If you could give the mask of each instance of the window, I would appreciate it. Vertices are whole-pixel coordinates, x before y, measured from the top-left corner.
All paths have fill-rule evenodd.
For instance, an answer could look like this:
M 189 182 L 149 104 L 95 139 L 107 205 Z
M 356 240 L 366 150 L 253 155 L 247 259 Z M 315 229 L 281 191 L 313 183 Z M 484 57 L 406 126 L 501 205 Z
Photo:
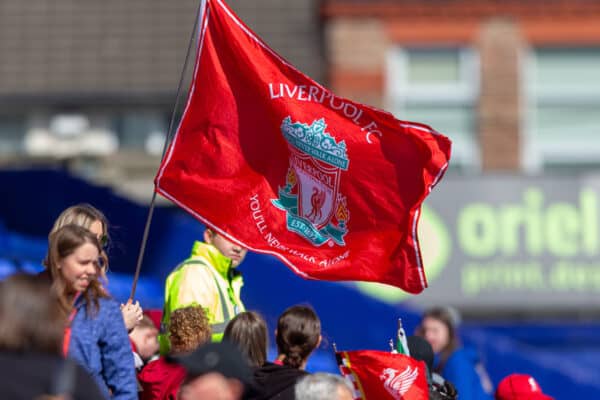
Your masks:
M 530 53 L 527 62 L 526 91 L 527 95 L 526 136 L 529 143 L 527 157 L 531 160 L 529 167 L 534 170 L 570 170 L 579 165 L 586 168 L 593 166 L 600 169 L 600 82 L 600 48 L 537 48 Z
M 418 122 L 427 124 L 450 138 L 453 143 L 453 151 L 450 168 L 462 170 L 475 169 L 479 167 L 479 153 L 475 128 L 475 104 L 479 93 L 478 62 L 476 54 L 471 49 L 455 48 L 422 48 L 418 49 L 395 47 L 388 52 L 386 79 L 387 107 L 398 119 Z
M 25 118 L 22 116 L 0 116 L 0 156 L 7 155 L 14 155 L 22 153 L 24 150 L 23 138 L 25 133 Z
M 141 150 L 146 151 L 151 154 L 161 154 L 168 127 L 168 121 L 165 114 L 159 111 L 142 110 L 138 111 L 130 111 L 125 113 L 118 118 L 118 127 L 121 150 Z

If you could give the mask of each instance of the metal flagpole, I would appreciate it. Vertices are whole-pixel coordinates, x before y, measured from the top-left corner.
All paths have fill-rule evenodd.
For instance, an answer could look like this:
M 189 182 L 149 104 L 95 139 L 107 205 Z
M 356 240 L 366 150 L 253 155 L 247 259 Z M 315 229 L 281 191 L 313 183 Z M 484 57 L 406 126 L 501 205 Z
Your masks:
M 196 13 L 196 17 L 188 45 L 187 51 L 179 81 L 177 91 L 175 102 L 171 116 L 169 126 L 163 147 L 161 158 L 161 163 L 164 158 L 166 151 L 174 133 L 173 130 L 176 113 L 179 105 L 184 78 L 188 65 L 191 51 L 197 31 L 199 21 L 201 21 L 203 16 L 207 0 L 202 0 L 199 5 Z M 143 236 L 139 252 L 129 300 L 128 303 L 132 302 L 136 291 L 146 246 L 157 195 L 156 190 L 154 190 L 152 196 L 145 225 Z

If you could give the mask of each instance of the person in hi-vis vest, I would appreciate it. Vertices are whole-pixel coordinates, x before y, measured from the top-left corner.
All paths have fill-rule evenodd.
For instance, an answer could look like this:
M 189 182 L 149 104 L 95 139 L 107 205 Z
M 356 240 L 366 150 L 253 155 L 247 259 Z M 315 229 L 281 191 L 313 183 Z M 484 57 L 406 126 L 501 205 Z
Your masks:
M 243 282 L 241 274 L 236 268 L 244 259 L 247 249 L 229 241 L 223 236 L 208 228 L 204 232 L 204 242 L 195 241 L 190 256 L 172 271 L 165 281 L 165 300 L 159 338 L 161 354 L 167 354 L 170 346 L 168 336 L 170 316 L 174 310 L 191 305 L 199 305 L 203 307 L 211 325 L 212 335 L 212 341 L 220 341 L 227 324 L 234 316 L 245 310 L 244 306 L 240 298 L 240 293 Z

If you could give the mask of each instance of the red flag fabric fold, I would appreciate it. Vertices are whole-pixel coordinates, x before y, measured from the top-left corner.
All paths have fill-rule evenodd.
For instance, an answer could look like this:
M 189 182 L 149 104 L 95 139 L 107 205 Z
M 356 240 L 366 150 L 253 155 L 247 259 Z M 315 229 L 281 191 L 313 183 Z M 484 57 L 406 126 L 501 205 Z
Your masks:
M 426 125 L 397 120 L 389 113 L 339 97 L 301 73 L 275 53 L 238 19 L 221 0 L 207 0 L 201 21 L 198 51 L 192 84 L 182 119 L 155 179 L 156 190 L 226 237 L 252 250 L 275 255 L 299 275 L 312 279 L 373 281 L 394 285 L 412 293 L 420 293 L 427 285 L 417 238 L 417 226 L 421 203 L 446 170 L 450 154 L 451 141 Z

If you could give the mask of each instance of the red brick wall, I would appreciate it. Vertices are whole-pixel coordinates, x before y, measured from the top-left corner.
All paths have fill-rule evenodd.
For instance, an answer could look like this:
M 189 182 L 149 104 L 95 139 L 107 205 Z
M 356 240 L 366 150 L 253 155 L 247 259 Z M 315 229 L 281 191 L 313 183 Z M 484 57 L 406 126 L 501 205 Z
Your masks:
M 508 19 L 492 19 L 483 23 L 477 44 L 479 52 L 481 71 L 480 94 L 477 119 L 482 163 L 483 170 L 518 170 L 520 166 L 521 101 L 520 96 L 520 57 L 522 53 L 523 43 L 516 24 Z
M 390 45 L 382 22 L 376 19 L 340 18 L 328 22 L 325 32 L 326 49 L 329 56 L 329 74 L 328 79 L 330 88 L 338 95 L 357 101 L 381 107 L 383 98 L 383 83 L 386 49 Z
M 331 53 L 328 76 L 332 89 L 341 95 L 377 106 L 383 105 L 385 78 L 385 54 L 387 46 L 394 44 L 405 46 L 474 46 L 480 51 L 481 83 L 476 119 L 482 169 L 489 171 L 504 171 L 517 170 L 521 168 L 522 136 L 522 56 L 529 45 L 583 46 L 600 44 L 600 2 L 585 0 L 537 0 L 533 1 L 511 0 L 448 0 L 434 4 L 424 0 L 364 0 L 325 0 L 321 9 L 326 25 L 326 50 Z

